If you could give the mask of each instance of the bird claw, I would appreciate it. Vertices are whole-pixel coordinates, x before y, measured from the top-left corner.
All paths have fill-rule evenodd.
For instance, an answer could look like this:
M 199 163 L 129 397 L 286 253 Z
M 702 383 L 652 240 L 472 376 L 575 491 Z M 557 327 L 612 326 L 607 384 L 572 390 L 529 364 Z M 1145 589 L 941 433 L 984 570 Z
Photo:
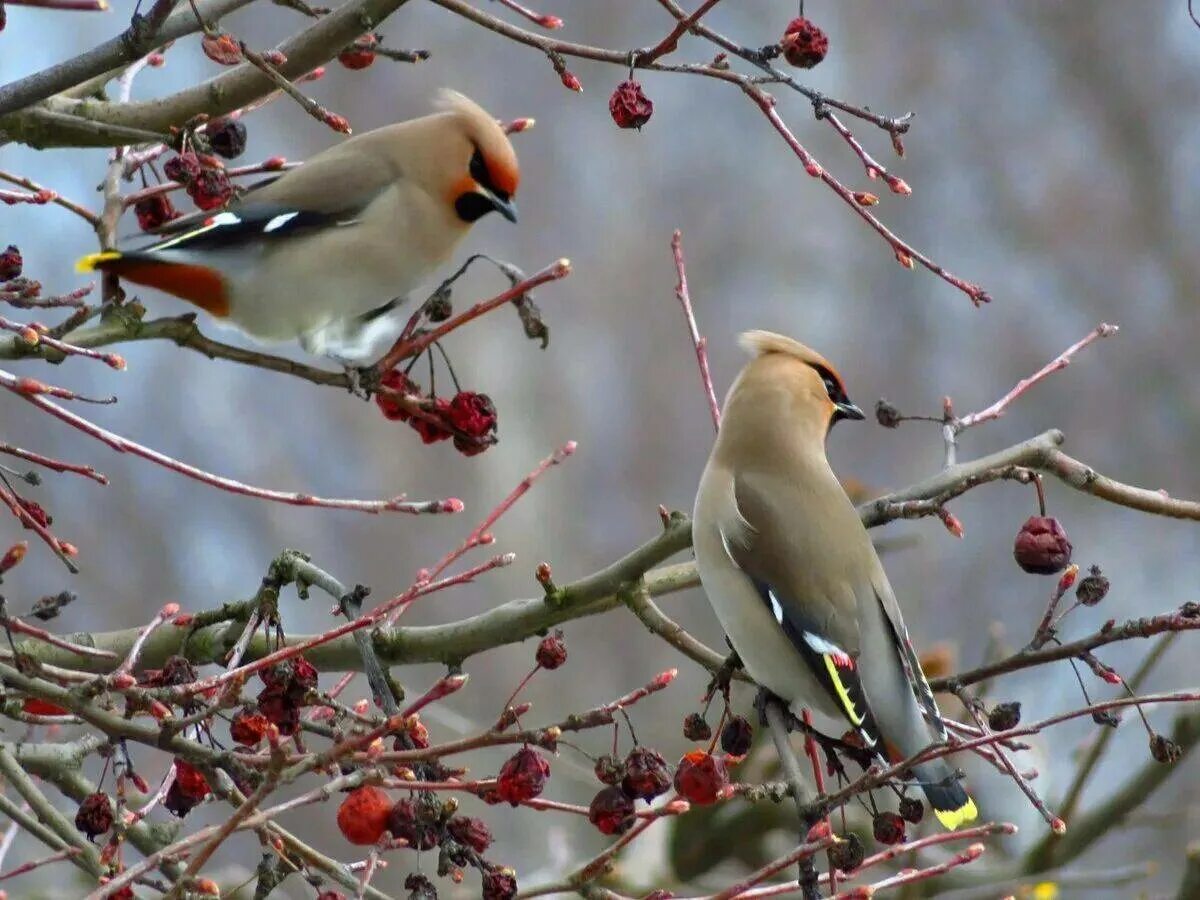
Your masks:
M 344 365 L 344 371 L 348 384 L 348 391 L 356 397 L 369 401 L 380 385 L 380 377 L 374 366 L 361 367 L 357 366 Z

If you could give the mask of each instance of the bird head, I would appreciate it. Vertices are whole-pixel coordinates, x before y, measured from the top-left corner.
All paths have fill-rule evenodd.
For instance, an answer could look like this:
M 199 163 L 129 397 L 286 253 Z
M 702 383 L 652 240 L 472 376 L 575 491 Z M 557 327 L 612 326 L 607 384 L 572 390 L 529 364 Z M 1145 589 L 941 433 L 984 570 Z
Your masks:
M 426 162 L 433 190 L 450 202 L 462 223 L 471 224 L 494 210 L 512 222 L 516 222 L 516 208 L 513 198 L 519 183 L 519 168 L 515 152 L 506 134 L 496 120 L 470 99 L 457 92 L 445 90 L 439 98 L 440 113 L 430 118 L 432 127 L 437 131 L 436 140 L 428 144 L 431 151 Z
M 731 390 L 726 404 L 727 413 L 760 422 L 775 431 L 782 421 L 789 432 L 794 428 L 822 443 L 830 428 L 842 419 L 862 420 L 865 414 L 848 398 L 843 381 L 833 366 L 822 356 L 808 347 L 790 338 L 766 331 L 757 330 L 743 333 L 739 343 L 755 357 L 743 370 Z

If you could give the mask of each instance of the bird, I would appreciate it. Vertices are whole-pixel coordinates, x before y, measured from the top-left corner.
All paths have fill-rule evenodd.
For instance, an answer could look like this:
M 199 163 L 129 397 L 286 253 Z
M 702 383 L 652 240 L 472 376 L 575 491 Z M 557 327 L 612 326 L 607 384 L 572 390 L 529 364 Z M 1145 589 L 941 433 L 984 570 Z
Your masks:
M 252 185 L 241 198 L 216 215 L 173 221 L 164 240 L 139 249 L 104 251 L 83 256 L 75 267 L 82 272 L 97 270 L 180 297 L 264 344 L 298 339 L 307 352 L 347 360 L 361 355 L 370 325 L 450 258 L 473 224 L 493 210 L 513 223 L 518 219 L 514 198 L 520 178 L 517 156 L 502 126 L 481 107 L 459 92 L 443 90 L 434 113 L 361 133 L 311 157 L 304 165 Z
M 791 338 L 766 331 L 748 331 L 739 340 L 752 355 L 727 394 L 719 432 L 700 481 L 693 514 L 693 546 L 701 582 L 720 623 L 749 675 L 761 686 L 786 702 L 795 715 L 808 708 L 843 727 L 847 721 L 870 752 L 891 765 L 947 737 L 945 726 L 906 629 L 898 602 L 864 525 L 828 463 L 825 447 L 828 432 L 840 420 L 862 420 L 865 414 L 848 398 L 843 380 L 823 356 Z M 940 823 L 951 831 L 977 817 L 977 808 L 946 759 L 940 758 L 914 765 L 912 771 Z

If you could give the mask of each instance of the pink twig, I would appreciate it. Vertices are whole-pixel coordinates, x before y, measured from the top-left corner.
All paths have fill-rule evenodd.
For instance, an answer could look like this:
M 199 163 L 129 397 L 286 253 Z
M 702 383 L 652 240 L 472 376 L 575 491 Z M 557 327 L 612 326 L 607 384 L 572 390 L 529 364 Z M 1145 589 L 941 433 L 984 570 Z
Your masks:
M 278 156 L 269 158 L 261 163 L 226 169 L 225 174 L 230 177 L 238 177 L 248 175 L 291 170 L 301 166 L 299 162 L 287 162 L 283 157 Z M 166 181 L 125 195 L 122 199 L 123 205 L 127 208 L 143 200 L 164 194 L 183 189 L 185 185 L 174 181 Z
M 405 501 L 402 496 L 387 500 L 359 500 L 324 498 L 298 493 L 281 492 L 252 486 L 199 469 L 109 431 L 69 411 L 46 399 L 39 393 L 24 390 L 18 385 L 30 379 L 20 379 L 0 369 L 0 387 L 5 387 L 51 415 L 106 444 L 118 452 L 128 452 L 190 478 L 231 493 L 290 505 L 350 510 L 374 514 L 382 512 L 399 512 L 412 514 L 449 512 L 461 509 L 461 504 L 457 500 Z
M 748 896 L 754 886 L 763 882 L 784 869 L 805 859 L 809 859 L 837 843 L 837 839 L 831 835 L 819 840 L 803 844 L 783 856 L 760 868 L 743 880 L 711 896 L 708 900 L 728 900 Z
M 542 27 L 551 30 L 562 28 L 564 24 L 563 20 L 557 16 L 538 13 L 522 5 L 514 0 L 498 0 L 502 5 Z
M 405 719 L 417 713 L 430 704 L 455 693 L 467 684 L 468 674 L 457 674 L 455 675 L 448 675 L 440 679 L 421 696 L 404 710 L 400 715 Z
M 44 629 L 29 624 L 19 619 L 6 617 L 0 617 L 0 622 L 7 626 L 12 632 L 26 635 L 37 640 L 59 648 L 80 656 L 101 659 L 116 659 L 116 654 L 111 651 L 76 644 L 54 635 Z
M 109 7 L 107 0 L 5 0 L 10 5 L 23 6 L 66 11 L 90 11 L 94 12 L 107 11 Z
M 100 221 L 98 216 L 82 206 L 67 199 L 55 192 L 29 179 L 6 172 L 0 170 L 0 180 L 18 185 L 36 193 L 47 193 L 52 195 L 52 202 L 78 215 L 94 227 L 98 226 Z
M 77 552 L 73 545 L 61 540 L 48 529 L 30 515 L 18 498 L 4 487 L 0 485 L 0 502 L 4 503 L 23 526 L 33 531 L 59 558 L 72 573 L 78 573 L 78 568 L 70 558 Z
M 646 65 L 677 49 L 679 38 L 692 29 L 699 20 L 721 0 L 705 0 L 693 13 L 678 21 L 675 27 L 659 43 L 649 50 L 636 53 L 635 58 L 635 65 Z
M 531 290 L 543 284 L 563 278 L 571 273 L 571 265 L 568 259 L 560 259 L 551 265 L 489 300 L 483 301 L 442 323 L 438 327 L 409 338 L 403 336 L 376 365 L 376 370 L 381 373 L 389 371 L 402 361 L 417 355 L 449 333 L 495 308 L 518 299 Z
M 0 202 L 9 205 L 24 203 L 35 205 L 44 205 L 56 199 L 57 195 L 52 191 L 45 189 L 30 193 L 0 189 Z
M 936 877 L 962 865 L 968 864 L 979 858 L 985 851 L 984 844 L 977 843 L 969 846 L 947 861 L 924 869 L 906 869 L 895 875 L 869 885 L 851 889 L 837 895 L 831 900 L 851 900 L 851 898 L 870 898 L 880 891 Z
M 841 135 L 847 144 L 863 163 L 868 178 L 873 179 L 882 176 L 894 194 L 909 195 L 913 192 L 905 181 L 889 173 L 887 169 L 867 152 L 862 145 L 834 113 L 824 109 L 820 115 Z
M 150 622 L 141 627 L 125 659 L 114 672 L 113 676 L 132 672 L 147 640 L 154 631 L 166 622 L 172 620 L 179 612 L 179 603 L 168 603 L 163 606 Z
M 1114 335 L 1119 331 L 1118 326 L 1102 323 L 1081 340 L 1072 345 L 1044 367 L 1029 377 L 1020 381 L 1011 391 L 995 403 L 981 411 L 962 417 L 958 420 L 957 427 L 959 431 L 987 421 L 999 418 L 1011 404 L 1031 387 L 1050 375 L 1067 367 L 1077 353 L 1098 339 Z
M 114 353 L 105 353 L 90 349 L 75 346 L 56 339 L 28 324 L 16 322 L 0 316 L 0 328 L 17 334 L 28 346 L 33 347 L 42 344 L 67 355 L 75 355 L 102 361 L 111 368 L 121 371 L 127 367 L 123 357 Z
M 61 473 L 66 472 L 80 475 L 91 479 L 102 485 L 108 485 L 108 478 L 89 466 L 67 463 L 8 444 L 0 443 L 0 453 L 8 454 Z
M 70 859 L 83 851 L 78 847 L 67 847 L 55 853 L 37 860 L 23 863 L 10 871 L 0 874 L 0 882 L 5 880 L 24 874 L 53 863 Z
M 76 309 L 83 309 L 87 307 L 82 299 L 92 292 L 96 286 L 94 282 L 72 291 L 66 294 L 49 297 L 39 297 L 40 285 L 35 282 L 36 290 L 0 290 L 0 301 L 20 309 L 72 307 Z M 12 286 L 16 282 L 7 282 L 8 286 Z
M 695 351 L 704 389 L 706 394 L 715 431 L 719 432 L 721 415 L 709 368 L 707 353 L 707 340 L 699 332 L 689 293 L 680 230 L 676 229 L 673 234 L 671 245 L 678 278 L 675 294 L 683 309 Z

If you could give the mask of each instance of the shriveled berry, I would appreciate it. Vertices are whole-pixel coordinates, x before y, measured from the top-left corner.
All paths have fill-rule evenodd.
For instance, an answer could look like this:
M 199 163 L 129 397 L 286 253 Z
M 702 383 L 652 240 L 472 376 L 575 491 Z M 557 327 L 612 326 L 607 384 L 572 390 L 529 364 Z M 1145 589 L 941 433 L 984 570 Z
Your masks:
M 918 824 L 922 821 L 924 814 L 924 805 L 920 799 L 913 797 L 902 797 L 899 802 L 898 812 L 901 817 L 907 822 L 914 825 Z
M 374 399 L 384 416 L 389 420 L 406 422 L 411 418 L 411 414 L 405 409 L 390 395 L 383 393 L 376 393 Z M 401 393 L 408 394 L 418 393 L 419 389 L 404 373 L 397 369 L 392 369 L 383 375 L 380 382 L 382 386 Z
M 242 710 L 233 718 L 230 728 L 230 734 L 233 741 L 241 746 L 254 747 L 262 741 L 271 725 L 267 716 L 260 712 L 254 712 L 247 710 Z
M 533 799 L 541 794 L 550 775 L 550 764 L 539 754 L 528 747 L 524 747 L 506 761 L 501 768 L 497 778 L 496 789 L 501 800 L 509 802 L 514 807 L 526 800 Z
M 209 124 L 205 131 L 213 152 L 227 159 L 233 159 L 243 154 L 245 150 L 247 141 L 247 128 L 240 119 L 225 118 Z
M 595 796 L 589 807 L 589 821 L 602 833 L 608 835 L 619 835 L 627 831 L 636 821 L 633 800 L 622 790 L 613 786 L 603 787 Z
M 203 773 L 184 760 L 176 758 L 175 763 L 175 777 L 162 804 L 180 819 L 184 817 L 211 792 Z
M 365 846 L 376 844 L 387 829 L 389 818 L 393 805 L 391 800 L 385 791 L 378 787 L 369 785 L 358 787 L 346 796 L 339 807 L 337 814 L 337 824 L 344 837 L 352 844 Z
M 197 177 L 187 184 L 185 189 L 197 207 L 203 210 L 211 210 L 222 206 L 232 198 L 234 191 L 233 185 L 224 169 L 209 167 L 203 167 Z
M 1183 750 L 1179 744 L 1161 734 L 1153 733 L 1150 737 L 1150 749 L 1153 759 L 1157 762 L 1165 764 L 1171 764 L 1179 760 L 1183 754 Z
M 387 827 L 393 836 L 406 840 L 411 848 L 418 850 L 430 850 L 439 843 L 439 830 L 435 824 L 424 817 L 422 807 L 412 799 L 404 798 L 393 804 L 387 819 Z
M 625 776 L 626 770 L 623 762 L 612 755 L 606 754 L 599 757 L 595 762 L 594 773 L 600 782 L 609 785 L 615 785 L 620 783 Z
M 164 686 L 178 686 L 196 681 L 197 675 L 194 665 L 184 656 L 176 654 L 171 656 L 165 661 L 160 674 L 160 684 Z
M 463 816 L 454 816 L 447 824 L 447 829 L 452 837 L 460 843 L 470 847 L 478 853 L 485 853 L 493 841 L 493 837 L 486 823 L 478 818 Z
M 905 821 L 895 812 L 885 811 L 874 814 L 872 825 L 875 840 L 881 843 L 890 845 L 902 843 L 905 839 Z
M 1034 574 L 1052 575 L 1061 571 L 1071 562 L 1072 546 L 1063 527 L 1055 517 L 1032 516 L 1024 524 L 1019 531 L 1014 544 L 1014 558 L 1024 571 Z
M 753 739 L 753 728 L 748 720 L 741 716 L 735 716 L 730 719 L 722 730 L 721 737 L 721 747 L 728 754 L 734 756 L 743 756 L 749 752 Z
M 488 395 L 470 391 L 460 391 L 452 398 L 446 411 L 446 418 L 450 425 L 468 437 L 478 439 L 491 437 L 495 433 L 497 425 L 497 412 L 493 402 Z M 483 452 L 491 443 L 478 440 L 464 440 L 460 435 L 455 435 L 455 448 L 465 455 L 473 456 Z
M 656 750 L 646 747 L 637 747 L 628 754 L 624 763 L 626 773 L 621 782 L 621 789 L 631 798 L 649 801 L 664 793 L 671 787 L 672 778 L 664 757 Z
M 688 740 L 695 741 L 705 741 L 710 739 L 712 735 L 711 728 L 700 713 L 692 713 L 685 718 L 683 726 L 683 734 Z
M 567 658 L 567 651 L 565 645 L 563 632 L 557 629 L 554 633 L 541 639 L 535 655 L 536 662 L 542 669 L 554 670 L 564 664 Z
M 138 201 L 134 207 L 136 217 L 140 229 L 147 232 L 154 231 L 173 219 L 177 218 L 180 214 L 166 194 L 158 194 Z
M 515 871 L 508 867 L 490 866 L 482 871 L 482 889 L 481 894 L 482 900 L 512 900 L 516 895 L 518 889 Z
M 214 35 L 205 35 L 202 39 L 202 50 L 212 60 L 222 65 L 231 66 L 236 65 L 242 61 L 242 55 L 238 43 L 231 35 L 222 33 Z
M 172 180 L 184 185 L 190 184 L 194 179 L 198 177 L 202 168 L 195 152 L 184 152 L 166 161 L 163 167 L 164 174 Z
M 996 704 L 988 714 L 989 727 L 994 731 L 1004 731 L 1015 727 L 1019 724 L 1021 716 L 1021 703 L 1014 701 Z
M 282 736 L 291 736 L 299 729 L 301 705 L 283 686 L 272 685 L 265 688 L 257 697 L 257 707 L 270 723 L 274 725 Z
M 823 30 L 804 17 L 799 17 L 788 23 L 780 43 L 785 58 L 791 65 L 807 69 L 812 68 L 823 60 L 828 50 L 828 39 Z
M 1120 722 L 1119 716 L 1111 711 L 1105 710 L 1103 711 L 1097 711 L 1092 713 L 1092 718 L 1095 723 L 1102 726 L 1115 728 L 1119 726 Z
M 1076 589 L 1076 596 L 1078 601 L 1085 606 L 1093 606 L 1099 604 L 1106 596 L 1110 587 L 1109 579 L 1104 576 L 1099 566 L 1090 566 L 1089 574 L 1081 580 Z
M 408 900 L 437 900 L 438 894 L 435 886 L 428 877 L 419 873 L 411 873 L 405 878 L 404 887 L 409 893 Z
M 714 803 L 721 795 L 723 790 L 728 784 L 728 775 L 723 761 L 703 750 L 695 750 L 684 755 L 677 767 L 674 779 L 674 787 L 681 796 L 690 802 L 700 805 Z
M 442 398 L 434 398 L 432 403 L 433 407 L 430 411 L 435 420 L 414 416 L 409 420 L 409 424 L 420 436 L 424 444 L 430 444 L 453 438 L 453 433 L 446 427 L 445 422 L 449 412 L 449 402 Z
M 98 836 L 107 832 L 112 826 L 114 819 L 112 803 L 108 795 L 104 792 L 99 791 L 87 795 L 81 802 L 74 820 L 76 828 L 83 833 L 92 841 Z
M 23 259 L 18 247 L 14 245 L 8 245 L 0 256 L 0 281 L 6 281 L 19 277 L 23 270 Z
M 619 84 L 610 97 L 609 104 L 610 114 L 618 127 L 625 129 L 634 128 L 639 129 L 649 121 L 653 113 L 653 102 L 645 96 L 641 86 L 637 81 L 630 79 Z
M 53 518 L 41 505 L 36 502 L 22 498 L 17 498 L 19 504 L 30 518 L 39 525 L 44 528 L 53 524 Z M 24 523 L 26 528 L 30 527 L 28 523 Z
M 886 428 L 896 428 L 902 422 L 902 417 L 898 409 L 883 398 L 877 401 L 875 411 L 877 422 L 882 426 Z
M 852 872 L 861 866 L 865 858 L 865 847 L 861 838 L 853 831 L 844 836 L 844 839 L 830 848 L 829 853 L 830 862 L 835 867 L 846 873 Z

